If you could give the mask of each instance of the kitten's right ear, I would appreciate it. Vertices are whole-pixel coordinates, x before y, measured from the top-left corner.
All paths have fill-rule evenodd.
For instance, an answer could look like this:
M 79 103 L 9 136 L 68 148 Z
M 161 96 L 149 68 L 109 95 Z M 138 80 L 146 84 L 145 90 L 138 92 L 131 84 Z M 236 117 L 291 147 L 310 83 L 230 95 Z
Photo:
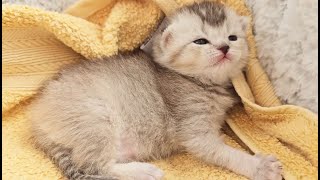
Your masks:
M 170 24 L 170 19 L 167 17 L 165 17 L 161 23 L 158 29 L 158 33 L 160 33 L 160 37 L 159 44 L 161 49 L 167 48 L 172 42 L 173 38 L 172 31 L 173 33 L 173 28 L 171 22 Z
M 165 48 L 167 48 L 169 46 L 173 39 L 172 32 L 172 28 L 173 27 L 169 26 L 165 29 L 164 30 L 161 35 L 160 44 L 162 49 Z

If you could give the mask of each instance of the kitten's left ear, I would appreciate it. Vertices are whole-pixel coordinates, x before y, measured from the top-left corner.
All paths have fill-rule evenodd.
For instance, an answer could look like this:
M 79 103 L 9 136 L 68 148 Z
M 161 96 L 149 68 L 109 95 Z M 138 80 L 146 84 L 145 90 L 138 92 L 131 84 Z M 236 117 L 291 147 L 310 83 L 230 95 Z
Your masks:
M 250 18 L 247 16 L 240 16 L 240 20 L 241 26 L 243 31 L 246 31 L 248 26 L 249 26 L 250 22 Z

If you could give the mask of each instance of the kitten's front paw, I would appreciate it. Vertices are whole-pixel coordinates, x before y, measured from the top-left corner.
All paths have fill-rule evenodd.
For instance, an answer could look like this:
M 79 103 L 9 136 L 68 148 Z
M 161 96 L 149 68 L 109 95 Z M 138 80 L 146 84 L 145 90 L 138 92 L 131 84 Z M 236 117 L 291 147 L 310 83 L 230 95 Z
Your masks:
M 273 156 L 272 155 L 264 156 L 257 155 L 257 157 L 261 159 L 256 172 L 253 179 L 256 180 L 282 180 L 281 171 L 282 171 L 282 167 L 280 162 Z

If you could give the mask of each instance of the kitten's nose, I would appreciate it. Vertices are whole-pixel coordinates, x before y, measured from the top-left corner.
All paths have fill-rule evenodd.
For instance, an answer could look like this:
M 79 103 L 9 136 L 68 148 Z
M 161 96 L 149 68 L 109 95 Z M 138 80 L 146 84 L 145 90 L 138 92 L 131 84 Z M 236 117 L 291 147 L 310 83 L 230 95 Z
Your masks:
M 224 46 L 223 46 L 218 49 L 224 53 L 224 54 L 228 54 L 227 53 L 230 47 L 228 45 Z

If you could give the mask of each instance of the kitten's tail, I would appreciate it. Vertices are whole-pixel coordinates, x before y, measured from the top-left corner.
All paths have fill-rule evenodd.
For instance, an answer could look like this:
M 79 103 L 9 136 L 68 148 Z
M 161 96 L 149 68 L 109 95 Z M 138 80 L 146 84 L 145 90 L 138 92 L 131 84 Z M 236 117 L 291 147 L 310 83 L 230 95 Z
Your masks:
M 42 145 L 42 148 L 46 154 L 50 156 L 55 164 L 56 164 L 66 177 L 71 180 L 115 180 L 117 179 L 111 177 L 98 175 L 94 175 L 84 174 L 81 170 L 76 167 L 71 158 L 71 150 L 60 145 L 59 144 L 51 143 L 50 145 L 46 145 L 44 149 Z

